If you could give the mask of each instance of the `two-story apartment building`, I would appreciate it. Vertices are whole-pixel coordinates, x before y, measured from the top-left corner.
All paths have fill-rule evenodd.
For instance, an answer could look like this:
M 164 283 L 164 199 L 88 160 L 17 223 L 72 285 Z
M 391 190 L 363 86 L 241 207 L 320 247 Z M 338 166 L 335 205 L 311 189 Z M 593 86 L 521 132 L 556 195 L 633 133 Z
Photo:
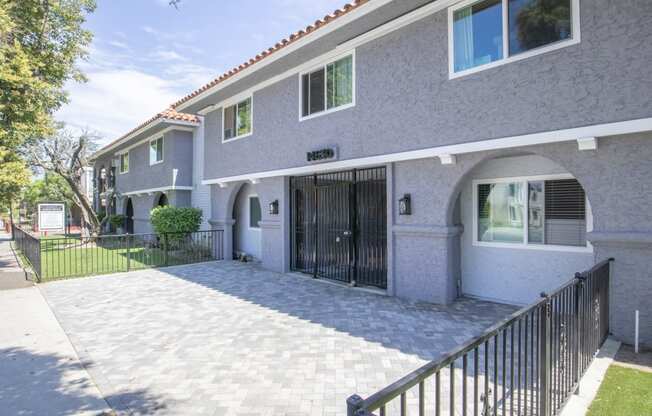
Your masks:
M 129 167 L 115 178 L 123 200 L 116 203 L 125 210 L 131 203 L 136 232 L 146 229 L 147 213 L 163 194 L 177 205 L 202 204 L 213 228 L 224 230 L 226 252 L 245 252 L 260 260 L 264 267 L 281 272 L 295 271 L 352 285 L 373 287 L 395 296 L 436 303 L 451 303 L 458 295 L 519 304 L 529 303 L 603 258 L 616 258 L 611 304 L 612 328 L 625 341 L 633 340 L 634 310 L 641 310 L 642 341 L 652 344 L 651 274 L 652 240 L 651 192 L 652 172 L 652 3 L 648 0 L 359 0 L 298 32 L 172 105 L 170 109 L 99 152 L 95 170 L 113 163 L 122 172 L 126 153 Z M 164 141 L 161 166 L 151 164 L 156 140 Z

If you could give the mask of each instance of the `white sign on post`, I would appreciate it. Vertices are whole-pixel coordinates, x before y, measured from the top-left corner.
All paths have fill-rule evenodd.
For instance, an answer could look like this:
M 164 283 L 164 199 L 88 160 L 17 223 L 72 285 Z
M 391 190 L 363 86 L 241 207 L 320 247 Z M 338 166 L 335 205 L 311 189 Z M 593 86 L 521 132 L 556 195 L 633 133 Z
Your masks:
M 61 203 L 42 203 L 38 205 L 38 227 L 39 231 L 55 231 L 65 232 L 65 204 Z

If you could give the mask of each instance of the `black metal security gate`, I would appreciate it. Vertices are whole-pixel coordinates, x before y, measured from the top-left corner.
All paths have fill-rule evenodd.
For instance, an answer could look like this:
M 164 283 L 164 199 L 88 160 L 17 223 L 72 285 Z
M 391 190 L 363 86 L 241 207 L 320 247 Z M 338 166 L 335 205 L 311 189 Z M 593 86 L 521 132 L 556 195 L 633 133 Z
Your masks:
M 315 276 L 363 286 L 374 286 L 382 288 L 387 287 L 386 240 L 386 202 L 386 172 L 384 167 L 373 168 L 290 178 L 292 221 L 292 269 L 311 274 Z

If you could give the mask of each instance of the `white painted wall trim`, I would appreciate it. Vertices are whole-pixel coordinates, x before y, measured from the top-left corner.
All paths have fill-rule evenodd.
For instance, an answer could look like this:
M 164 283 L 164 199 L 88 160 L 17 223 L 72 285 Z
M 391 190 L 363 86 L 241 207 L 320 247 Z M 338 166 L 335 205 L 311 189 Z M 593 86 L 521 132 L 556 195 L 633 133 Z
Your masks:
M 246 180 L 250 181 L 263 178 L 285 176 L 298 175 L 376 165 L 412 160 L 438 157 L 452 154 L 456 155 L 477 152 L 562 142 L 573 141 L 585 137 L 603 137 L 652 131 L 652 118 L 633 120 L 537 133 L 457 144 L 434 147 L 411 151 L 400 152 L 374 156 L 289 168 L 267 171 L 256 172 L 240 175 L 201 180 L 203 185 L 220 184 Z
M 124 196 L 141 195 L 150 194 L 158 192 L 175 191 L 183 190 L 188 191 L 192 191 L 194 187 L 190 186 L 168 186 L 166 187 L 152 188 L 133 191 L 123 193 L 120 195 Z

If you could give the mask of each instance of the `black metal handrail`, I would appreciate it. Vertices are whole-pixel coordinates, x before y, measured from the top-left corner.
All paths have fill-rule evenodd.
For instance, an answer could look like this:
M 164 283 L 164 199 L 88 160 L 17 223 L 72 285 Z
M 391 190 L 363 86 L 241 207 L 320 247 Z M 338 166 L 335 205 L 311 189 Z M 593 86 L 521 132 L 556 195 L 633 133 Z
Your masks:
M 16 246 L 30 262 L 38 281 L 103 274 L 210 261 L 224 259 L 224 230 L 212 230 L 187 233 L 182 232 L 106 235 L 93 237 L 67 236 L 40 239 L 16 227 Z
M 389 406 L 395 406 L 400 415 L 407 415 L 409 407 L 415 407 L 416 414 L 423 416 L 429 410 L 440 416 L 442 408 L 448 407 L 449 414 L 474 415 L 539 415 L 546 416 L 557 414 L 577 385 L 608 333 L 610 264 L 613 258 L 599 263 L 585 273 L 577 273 L 571 281 L 549 294 L 542 294 L 542 298 L 488 329 L 484 333 L 425 365 L 365 399 L 355 394 L 347 399 L 348 416 L 367 416 L 378 410 L 381 416 L 387 415 Z M 435 384 L 428 390 L 433 392 L 431 400 L 426 400 L 426 383 Z M 442 374 L 448 375 L 448 383 L 441 382 Z M 441 394 L 442 387 L 449 389 L 446 396 Z M 456 376 L 461 372 L 462 381 L 456 383 Z M 415 398 L 408 404 L 408 393 Z

